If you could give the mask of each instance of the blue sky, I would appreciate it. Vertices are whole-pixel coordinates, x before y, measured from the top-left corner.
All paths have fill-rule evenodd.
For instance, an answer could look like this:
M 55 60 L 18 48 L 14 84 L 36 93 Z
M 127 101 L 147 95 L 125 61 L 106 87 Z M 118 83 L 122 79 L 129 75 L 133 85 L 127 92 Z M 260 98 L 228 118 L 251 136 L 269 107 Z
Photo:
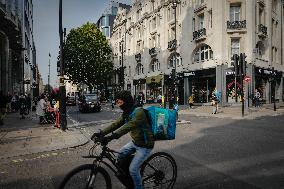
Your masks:
M 51 63 L 51 75 L 50 82 L 52 86 L 56 86 L 58 78 L 57 77 L 56 65 L 59 47 L 59 30 L 58 26 L 59 16 L 59 0 L 33 0 L 34 5 L 33 9 L 34 13 L 33 17 L 34 21 L 34 37 L 37 53 L 37 63 L 39 66 L 39 70 L 42 76 L 44 84 L 47 84 L 48 72 L 49 52 L 51 55 L 50 61 Z M 67 30 L 67 35 L 70 29 L 79 27 L 87 22 L 91 22 L 96 23 L 98 19 L 103 12 L 108 6 L 111 0 L 63 0 L 63 25 Z M 122 3 L 131 4 L 132 0 L 116 0 Z

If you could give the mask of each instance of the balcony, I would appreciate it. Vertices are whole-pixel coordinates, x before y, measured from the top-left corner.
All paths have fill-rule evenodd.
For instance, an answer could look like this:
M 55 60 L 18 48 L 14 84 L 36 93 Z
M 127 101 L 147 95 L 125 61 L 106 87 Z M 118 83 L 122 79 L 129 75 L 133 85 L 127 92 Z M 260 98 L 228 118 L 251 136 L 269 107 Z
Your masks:
M 176 47 L 176 40 L 172 40 L 168 42 L 168 50 L 174 50 Z
M 149 52 L 150 56 L 154 56 L 157 55 L 157 52 L 155 47 L 154 47 L 150 49 L 149 48 Z
M 193 40 L 198 41 L 206 38 L 206 29 L 204 28 L 201 29 L 197 31 L 194 31 L 193 34 Z
M 141 60 L 141 53 L 139 53 L 135 55 L 135 60 L 138 62 L 142 61 Z
M 258 36 L 262 38 L 266 38 L 267 36 L 267 27 L 261 24 L 259 24 L 258 27 Z
M 241 30 L 246 28 L 246 20 L 242 20 L 244 21 L 227 21 L 227 29 L 230 30 Z

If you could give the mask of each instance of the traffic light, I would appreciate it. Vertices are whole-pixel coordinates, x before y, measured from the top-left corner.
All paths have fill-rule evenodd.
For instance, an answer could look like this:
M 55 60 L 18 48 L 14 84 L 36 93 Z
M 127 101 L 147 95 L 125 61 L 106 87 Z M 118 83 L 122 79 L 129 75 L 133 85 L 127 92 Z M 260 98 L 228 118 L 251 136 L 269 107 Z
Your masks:
M 236 76 L 239 75 L 239 56 L 236 54 L 235 53 L 231 59 L 233 61 L 232 64 L 234 67 L 234 71 Z
M 240 66 L 239 67 L 240 71 L 239 72 L 244 75 L 246 75 L 246 60 L 245 60 L 247 56 L 246 57 L 245 53 L 241 53 L 240 56 L 240 63 L 239 61 Z

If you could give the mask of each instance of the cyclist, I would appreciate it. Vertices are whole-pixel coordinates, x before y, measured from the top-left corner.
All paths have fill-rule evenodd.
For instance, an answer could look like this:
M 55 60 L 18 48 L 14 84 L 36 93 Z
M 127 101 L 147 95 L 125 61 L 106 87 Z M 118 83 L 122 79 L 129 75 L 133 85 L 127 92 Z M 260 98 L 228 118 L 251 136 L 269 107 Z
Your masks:
M 154 146 L 154 138 L 149 124 L 145 113 L 143 108 L 137 108 L 134 104 L 134 100 L 129 91 L 119 91 L 115 98 L 116 104 L 124 111 L 121 117 L 109 126 L 97 133 L 93 133 L 92 139 L 96 137 L 101 137 L 107 135 L 109 135 L 104 138 L 109 141 L 113 139 L 117 139 L 129 132 L 132 140 L 122 147 L 119 151 L 117 158 L 117 162 L 130 155 L 135 153 L 134 157 L 131 162 L 129 168 L 129 172 L 134 183 L 135 189 L 143 189 L 141 176 L 140 173 L 140 167 L 142 164 L 148 157 Z

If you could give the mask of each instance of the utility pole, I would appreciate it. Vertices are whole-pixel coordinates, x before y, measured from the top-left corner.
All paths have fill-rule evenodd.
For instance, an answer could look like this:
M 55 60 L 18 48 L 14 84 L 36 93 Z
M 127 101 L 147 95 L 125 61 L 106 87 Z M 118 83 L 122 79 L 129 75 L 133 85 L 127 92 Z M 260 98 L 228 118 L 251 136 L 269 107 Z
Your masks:
M 60 113 L 60 127 L 64 132 L 67 128 L 66 111 L 66 91 L 64 81 L 64 69 L 63 50 L 63 37 L 62 18 L 62 0 L 59 0 L 59 26 L 60 44 L 60 75 L 59 79 L 60 81 L 59 85 L 60 97 L 59 105 Z
M 177 89 L 177 85 L 176 70 L 177 56 L 176 58 L 177 42 L 177 36 L 176 28 L 177 30 L 176 24 L 177 20 L 176 16 L 177 0 L 173 0 L 172 3 L 172 7 L 174 10 L 174 24 L 175 22 L 174 29 L 175 33 L 174 34 L 174 48 L 173 63 L 173 67 L 171 75 L 172 75 L 172 79 L 173 83 L 171 84 L 170 91 L 169 108 L 173 108 L 174 103 L 178 104 L 176 103 L 178 103 L 177 97 L 178 99 Z M 171 98 L 173 97 L 174 99 Z
M 52 92 L 50 90 L 50 61 L 51 55 L 49 52 L 49 61 L 48 68 L 49 66 L 48 71 L 49 69 L 48 76 L 48 93 Z

